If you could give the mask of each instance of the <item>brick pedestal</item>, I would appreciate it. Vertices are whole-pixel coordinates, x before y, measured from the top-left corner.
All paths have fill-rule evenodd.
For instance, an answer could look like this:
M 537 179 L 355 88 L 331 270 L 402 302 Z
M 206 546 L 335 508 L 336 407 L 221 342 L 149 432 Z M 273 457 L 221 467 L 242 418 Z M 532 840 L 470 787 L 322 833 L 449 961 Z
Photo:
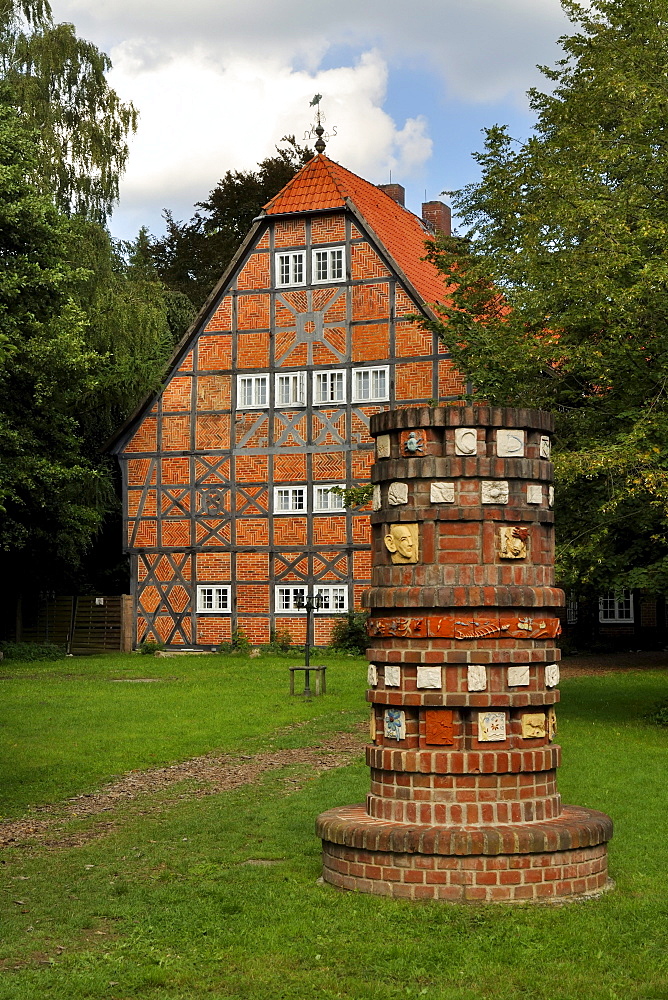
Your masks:
M 372 741 L 366 752 L 372 780 L 366 804 L 323 812 L 316 825 L 323 842 L 325 880 L 342 888 L 400 897 L 471 901 L 537 901 L 578 898 L 600 893 L 607 884 L 607 842 L 613 833 L 610 819 L 602 813 L 561 804 L 556 778 L 561 748 L 555 744 L 560 654 L 554 643 L 561 631 L 556 613 L 564 594 L 553 586 L 553 497 L 550 455 L 551 416 L 537 411 L 482 407 L 442 407 L 388 411 L 371 418 L 375 440 L 372 588 L 366 596 L 370 611 L 369 690 Z

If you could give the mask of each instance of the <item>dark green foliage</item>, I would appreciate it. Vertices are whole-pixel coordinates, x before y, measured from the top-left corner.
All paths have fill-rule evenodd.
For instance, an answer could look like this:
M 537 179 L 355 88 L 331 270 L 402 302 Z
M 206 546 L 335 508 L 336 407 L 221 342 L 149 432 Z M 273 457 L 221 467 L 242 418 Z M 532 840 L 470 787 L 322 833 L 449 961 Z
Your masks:
M 5 660 L 15 660 L 25 662 L 31 662 L 45 660 L 57 660 L 65 657 L 66 653 L 64 647 L 54 643 L 0 642 L 0 649 Z
M 155 655 L 156 652 L 164 650 L 165 646 L 164 643 L 151 640 L 147 640 L 138 645 L 138 651 L 143 655 Z
M 369 613 L 360 611 L 348 611 L 345 616 L 337 616 L 332 633 L 331 645 L 334 649 L 363 654 L 370 643 L 366 628 Z
M 293 136 L 286 136 L 277 150 L 277 155 L 259 162 L 257 171 L 227 171 L 204 202 L 197 203 L 198 210 L 189 222 L 177 222 L 170 211 L 165 211 L 167 231 L 165 238 L 153 242 L 152 251 L 158 273 L 169 289 L 184 294 L 199 309 L 216 283 L 223 274 L 263 206 L 278 192 L 313 155 L 311 150 L 298 146 Z
M 664 699 L 656 703 L 656 704 L 646 717 L 650 722 L 663 727 L 668 727 L 668 699 Z
M 270 641 L 266 649 L 272 652 L 290 652 L 294 645 L 292 636 L 288 628 L 277 628 L 270 633 Z
M 519 146 L 499 125 L 487 130 L 485 148 L 477 157 L 483 178 L 455 194 L 454 205 L 470 234 L 441 241 L 431 252 L 450 285 L 451 301 L 440 330 L 458 366 L 476 387 L 475 396 L 495 403 L 544 407 L 557 412 L 557 467 L 558 565 L 562 582 L 597 589 L 640 587 L 659 593 L 668 590 L 668 199 L 668 145 L 664 139 L 668 108 L 665 69 L 668 58 L 668 22 L 664 0 L 594 0 L 589 7 L 562 0 L 562 5 L 579 30 L 562 40 L 565 56 L 553 69 L 542 69 L 551 84 L 549 93 L 532 90 L 528 96 L 536 117 L 535 135 Z

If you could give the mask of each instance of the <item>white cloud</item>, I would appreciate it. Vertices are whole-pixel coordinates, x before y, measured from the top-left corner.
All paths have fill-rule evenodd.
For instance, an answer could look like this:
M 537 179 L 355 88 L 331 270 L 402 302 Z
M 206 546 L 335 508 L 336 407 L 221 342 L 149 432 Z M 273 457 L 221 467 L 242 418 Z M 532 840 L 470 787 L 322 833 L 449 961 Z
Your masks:
M 342 67 L 311 74 L 274 60 L 254 61 L 245 56 L 229 59 L 222 64 L 200 49 L 156 64 L 133 44 L 125 43 L 112 52 L 115 66 L 109 80 L 123 97 L 132 99 L 142 111 L 139 130 L 133 141 L 128 169 L 122 184 L 121 210 L 125 213 L 149 207 L 154 217 L 162 207 L 172 207 L 178 216 L 190 215 L 194 202 L 204 198 L 226 169 L 249 169 L 274 150 L 275 143 L 285 134 L 295 133 L 300 143 L 313 118 L 308 104 L 315 92 L 327 94 L 327 119 L 338 131 L 328 142 L 328 155 L 372 180 L 386 180 L 390 169 L 408 175 L 421 167 L 432 152 L 425 119 L 409 119 L 400 129 L 382 108 L 387 84 L 387 66 L 377 52 L 365 53 L 353 67 Z

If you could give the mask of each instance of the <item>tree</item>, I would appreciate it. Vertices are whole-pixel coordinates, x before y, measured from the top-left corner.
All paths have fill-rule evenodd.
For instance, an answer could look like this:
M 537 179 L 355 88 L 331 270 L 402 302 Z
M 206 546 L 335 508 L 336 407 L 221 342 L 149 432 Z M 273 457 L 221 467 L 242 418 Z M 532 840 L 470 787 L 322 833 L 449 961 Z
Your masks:
M 275 195 L 314 154 L 311 150 L 298 146 L 293 135 L 282 139 L 283 146 L 277 146 L 277 155 L 261 160 L 256 171 L 227 171 L 206 200 L 195 205 L 201 210 L 187 223 L 175 221 L 171 212 L 165 211 L 167 235 L 154 243 L 153 254 L 159 275 L 170 289 L 185 294 L 197 308 L 201 306 L 231 261 L 263 205 Z
M 17 557 L 11 561 L 12 572 L 8 576 L 6 559 L 2 575 L 14 584 L 24 566 L 56 559 L 75 560 L 98 526 L 111 498 L 103 475 L 81 453 L 77 408 L 81 399 L 94 393 L 100 370 L 100 358 L 84 344 L 85 316 L 72 297 L 72 287 L 81 276 L 69 261 L 67 225 L 48 198 L 38 193 L 26 175 L 34 171 L 36 139 L 13 109 L 0 101 L 0 330 L 6 349 L 0 364 L 0 504 L 2 510 L 0 549 Z
M 562 581 L 595 587 L 636 587 L 668 591 L 668 231 L 668 76 L 668 12 L 664 0 L 593 0 L 586 8 L 572 0 L 561 1 L 577 32 L 561 40 L 565 57 L 553 68 L 541 67 L 553 90 L 528 92 L 537 119 L 533 136 L 523 144 L 514 142 L 503 127 L 487 129 L 484 150 L 476 157 L 482 169 L 482 180 L 455 193 L 454 204 L 469 233 L 433 245 L 431 255 L 444 272 L 452 298 L 438 327 L 459 366 L 476 386 L 475 395 L 493 402 L 547 407 L 557 412 L 557 445 L 559 568 Z
M 105 75 L 111 67 L 111 60 L 91 43 L 77 37 L 73 24 L 54 24 L 48 0 L 0 0 L 0 76 L 22 116 L 40 132 L 36 173 L 41 190 L 50 194 L 64 213 L 80 213 L 104 222 L 118 198 L 119 179 L 125 167 L 128 154 L 127 137 L 136 129 L 137 113 L 132 104 L 124 104 L 109 86 Z

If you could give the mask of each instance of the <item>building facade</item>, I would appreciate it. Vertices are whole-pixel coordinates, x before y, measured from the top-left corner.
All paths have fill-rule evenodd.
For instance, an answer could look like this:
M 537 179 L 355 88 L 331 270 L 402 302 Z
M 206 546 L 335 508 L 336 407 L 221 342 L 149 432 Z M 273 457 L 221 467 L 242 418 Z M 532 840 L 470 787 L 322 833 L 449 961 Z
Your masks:
M 425 257 L 425 241 L 448 224 L 448 208 L 437 201 L 423 206 L 424 222 L 396 201 L 398 185 L 378 189 L 321 154 L 312 159 L 263 210 L 237 255 L 176 352 L 165 385 L 119 432 L 112 447 L 122 466 L 126 547 L 131 557 L 136 641 L 155 640 L 177 647 L 210 647 L 226 641 L 240 628 L 253 643 L 267 642 L 274 630 L 288 630 L 296 643 L 305 639 L 305 615 L 300 606 L 308 595 L 320 598 L 312 642 L 327 644 L 336 615 L 358 606 L 370 578 L 369 512 L 345 509 L 330 486 L 366 484 L 374 454 L 368 419 L 379 410 L 434 400 L 446 401 L 460 397 L 465 387 L 439 339 L 420 325 L 417 317 L 434 317 L 431 305 L 444 299 L 444 280 Z

